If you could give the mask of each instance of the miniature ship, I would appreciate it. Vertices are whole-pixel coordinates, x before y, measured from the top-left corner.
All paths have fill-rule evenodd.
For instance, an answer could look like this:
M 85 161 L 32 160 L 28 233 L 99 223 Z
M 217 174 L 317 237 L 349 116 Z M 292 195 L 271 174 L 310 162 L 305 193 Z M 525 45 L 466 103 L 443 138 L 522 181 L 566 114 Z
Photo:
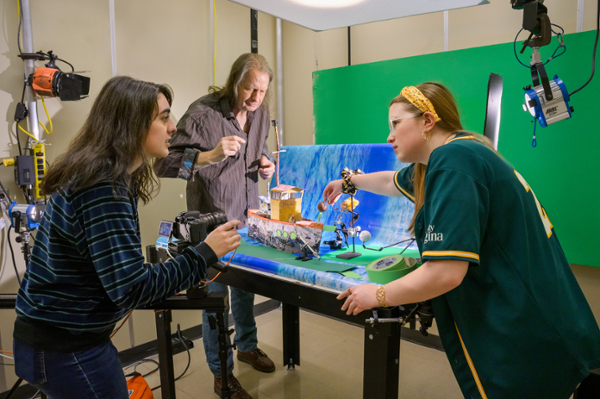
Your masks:
M 270 190 L 270 197 L 259 197 L 261 201 L 261 206 L 259 210 L 248 210 L 248 236 L 262 244 L 279 250 L 298 254 L 306 251 L 308 246 L 311 252 L 316 256 L 319 252 L 321 239 L 323 231 L 323 224 L 302 218 L 301 213 L 301 205 L 304 190 L 293 186 L 281 184 Z

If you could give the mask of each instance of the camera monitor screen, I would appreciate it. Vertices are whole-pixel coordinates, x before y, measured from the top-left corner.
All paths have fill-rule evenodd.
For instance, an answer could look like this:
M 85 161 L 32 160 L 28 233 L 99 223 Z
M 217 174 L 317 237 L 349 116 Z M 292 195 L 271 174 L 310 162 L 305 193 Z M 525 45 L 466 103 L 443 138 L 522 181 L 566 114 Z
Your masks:
M 173 222 L 169 221 L 161 221 L 160 224 L 159 228 L 158 235 L 161 236 L 169 237 L 171 233 L 173 225 Z

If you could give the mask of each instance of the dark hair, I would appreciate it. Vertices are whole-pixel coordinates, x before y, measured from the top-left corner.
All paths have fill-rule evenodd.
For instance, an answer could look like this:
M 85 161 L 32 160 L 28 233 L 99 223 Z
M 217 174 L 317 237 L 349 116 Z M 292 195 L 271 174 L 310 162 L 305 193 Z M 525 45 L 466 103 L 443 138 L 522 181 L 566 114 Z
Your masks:
M 250 70 L 255 70 L 269 75 L 269 85 L 261 106 L 268 110 L 268 105 L 271 99 L 271 85 L 274 75 L 265 58 L 261 55 L 253 53 L 244 53 L 238 57 L 231 67 L 231 70 L 225 85 L 221 88 L 214 86 L 209 86 L 209 93 L 217 93 L 220 98 L 225 98 L 231 103 L 237 99 L 238 91 L 238 87 L 248 74 Z
M 144 203 L 148 202 L 159 183 L 152 171 L 151 159 L 146 157 L 143 147 L 151 125 L 158 111 L 158 95 L 162 92 L 170 105 L 174 96 L 169 86 L 137 80 L 127 76 L 119 76 L 111 79 L 106 83 L 98 95 L 82 128 L 69 144 L 67 151 L 60 156 L 49 169 L 41 184 L 42 191 L 48 195 L 58 190 L 78 191 L 92 186 L 102 181 L 111 181 L 114 189 L 123 184 L 132 193 L 136 193 Z M 130 174 L 128 170 L 138 158 L 143 164 Z

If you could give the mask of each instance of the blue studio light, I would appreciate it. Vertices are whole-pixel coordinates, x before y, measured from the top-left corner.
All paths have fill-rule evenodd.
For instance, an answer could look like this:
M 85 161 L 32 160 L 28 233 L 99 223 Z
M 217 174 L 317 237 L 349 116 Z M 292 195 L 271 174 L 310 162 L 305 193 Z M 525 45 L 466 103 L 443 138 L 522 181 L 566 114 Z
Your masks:
M 45 205 L 39 204 L 18 204 L 17 202 L 13 201 L 9 209 L 9 214 L 11 222 L 11 227 L 16 228 L 18 218 L 21 225 L 19 226 L 22 228 L 27 225 L 27 229 L 32 230 L 38 227 L 45 210 Z
M 523 107 L 525 111 L 529 111 L 532 116 L 537 119 L 541 127 L 546 127 L 551 124 L 562 120 L 571 118 L 572 109 L 569 105 L 570 97 L 567 89 L 563 81 L 556 74 L 553 80 L 549 81 L 553 99 L 548 101 L 545 96 L 543 86 L 539 85 L 525 91 L 525 103 Z

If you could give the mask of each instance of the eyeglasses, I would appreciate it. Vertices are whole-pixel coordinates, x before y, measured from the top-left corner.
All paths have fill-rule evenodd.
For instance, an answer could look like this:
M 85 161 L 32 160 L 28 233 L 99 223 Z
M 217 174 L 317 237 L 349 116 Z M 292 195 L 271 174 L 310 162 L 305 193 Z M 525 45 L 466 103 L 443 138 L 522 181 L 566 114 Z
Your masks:
M 389 119 L 389 122 L 390 132 L 394 130 L 394 122 L 404 119 L 409 118 L 411 118 L 416 116 L 420 116 L 422 114 L 410 114 L 400 117 L 396 117 Z

